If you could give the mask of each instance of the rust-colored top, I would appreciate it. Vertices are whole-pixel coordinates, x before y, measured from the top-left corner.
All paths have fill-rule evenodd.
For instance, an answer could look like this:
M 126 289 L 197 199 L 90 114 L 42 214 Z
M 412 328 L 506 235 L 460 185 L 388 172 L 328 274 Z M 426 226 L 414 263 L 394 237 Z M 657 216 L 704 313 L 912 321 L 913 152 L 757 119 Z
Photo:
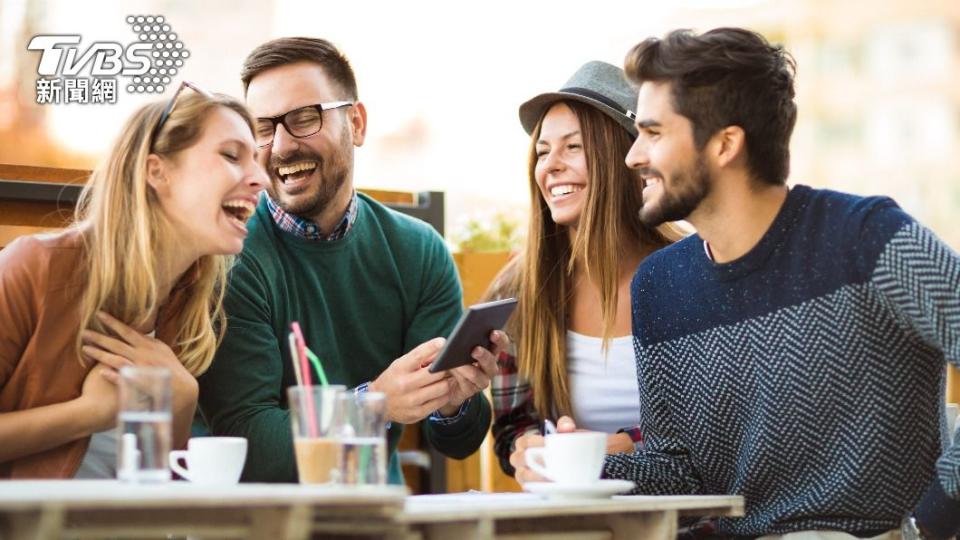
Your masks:
M 81 366 L 76 345 L 80 322 L 80 301 L 87 274 L 84 261 L 84 244 L 81 232 L 75 228 L 54 234 L 21 237 L 0 252 L 0 413 L 28 409 L 68 401 L 80 397 L 83 380 L 93 365 Z M 49 450 L 0 464 L 0 479 L 57 478 L 73 478 L 87 450 L 90 437 L 84 437 Z M 167 319 L 159 324 L 157 337 L 168 344 L 172 342 L 174 329 Z

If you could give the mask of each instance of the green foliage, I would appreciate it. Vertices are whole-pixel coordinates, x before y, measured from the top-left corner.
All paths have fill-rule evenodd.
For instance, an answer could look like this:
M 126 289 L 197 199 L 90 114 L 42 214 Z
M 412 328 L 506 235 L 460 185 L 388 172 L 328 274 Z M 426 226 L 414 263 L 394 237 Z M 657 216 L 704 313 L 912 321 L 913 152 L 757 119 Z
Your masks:
M 469 218 L 460 229 L 454 235 L 454 241 L 460 252 L 477 252 L 510 251 L 517 247 L 519 242 L 518 231 L 519 227 L 517 222 L 509 218 L 502 212 L 498 212 L 489 219 L 484 220 L 476 217 Z

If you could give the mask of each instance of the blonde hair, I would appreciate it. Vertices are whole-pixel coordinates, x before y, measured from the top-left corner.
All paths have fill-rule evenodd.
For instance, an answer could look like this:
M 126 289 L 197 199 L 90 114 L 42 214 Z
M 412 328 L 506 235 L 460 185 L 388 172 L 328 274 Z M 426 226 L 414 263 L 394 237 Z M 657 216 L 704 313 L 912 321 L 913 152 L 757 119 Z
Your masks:
M 680 239 L 680 233 L 669 224 L 652 230 L 642 224 L 638 214 L 642 200 L 641 179 L 625 165 L 624 159 L 632 143 L 631 134 L 610 118 L 593 107 L 575 101 L 564 101 L 576 115 L 580 125 L 589 181 L 586 200 L 572 242 L 567 227 L 553 221 L 550 210 L 540 192 L 535 176 L 537 157 L 536 146 L 543 120 L 542 116 L 532 134 L 528 166 L 531 209 L 526 245 L 521 256 L 513 260 L 499 275 L 491 289 L 491 295 L 502 296 L 505 290 L 518 297 L 518 308 L 507 328 L 517 343 L 517 361 L 520 372 L 533 386 L 534 406 L 541 417 L 572 414 L 566 362 L 566 338 L 568 307 L 572 294 L 575 264 L 579 263 L 598 290 L 603 324 L 603 350 L 607 348 L 613 332 L 618 303 L 619 272 L 624 240 L 652 251 Z
M 254 120 L 241 102 L 224 95 L 205 96 L 184 90 L 161 129 L 154 135 L 166 102 L 156 102 L 140 108 L 126 123 L 107 158 L 92 174 L 78 201 L 75 227 L 80 228 L 87 248 L 85 265 L 90 275 L 81 301 L 80 328 L 109 333 L 96 317 L 98 311 L 107 312 L 127 325 L 136 326 L 145 324 L 149 316 L 160 308 L 158 272 L 162 254 L 176 248 L 169 237 L 170 224 L 161 210 L 156 194 L 147 182 L 147 158 L 151 153 L 174 161 L 180 152 L 194 145 L 201 137 L 207 117 L 220 106 L 238 112 L 253 132 Z M 198 259 L 179 281 L 162 310 L 163 319 L 172 319 L 176 332 L 172 346 L 180 361 L 191 374 L 198 376 L 208 368 L 225 331 L 226 318 L 222 307 L 228 270 L 233 262 L 233 256 L 207 255 Z M 79 352 L 82 341 L 78 335 L 76 348 Z

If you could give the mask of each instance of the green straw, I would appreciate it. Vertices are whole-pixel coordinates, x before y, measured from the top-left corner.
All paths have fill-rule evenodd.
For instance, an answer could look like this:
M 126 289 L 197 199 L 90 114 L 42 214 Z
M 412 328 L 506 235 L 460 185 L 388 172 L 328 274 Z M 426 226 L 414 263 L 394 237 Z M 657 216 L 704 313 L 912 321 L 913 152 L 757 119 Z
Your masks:
M 309 348 L 305 348 L 308 358 L 312 364 L 314 368 L 317 373 L 321 386 L 328 386 L 328 381 L 321 363 L 319 359 Z

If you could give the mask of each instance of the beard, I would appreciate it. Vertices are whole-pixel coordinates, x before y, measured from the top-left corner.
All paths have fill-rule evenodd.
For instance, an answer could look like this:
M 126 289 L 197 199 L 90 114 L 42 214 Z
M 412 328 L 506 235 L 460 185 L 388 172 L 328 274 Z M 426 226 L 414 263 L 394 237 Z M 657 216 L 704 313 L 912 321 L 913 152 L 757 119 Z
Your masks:
M 271 182 L 267 189 L 269 195 L 284 212 L 308 219 L 318 216 L 333 203 L 337 195 L 346 183 L 352 167 L 352 144 L 349 138 L 349 131 L 343 130 L 338 148 L 325 159 L 308 148 L 302 147 L 297 151 L 283 157 L 271 156 L 268 168 L 271 178 Z M 318 165 L 310 174 L 318 174 L 320 179 L 317 183 L 308 186 L 292 200 L 276 187 L 284 182 L 277 172 L 278 167 L 301 161 L 314 161 Z
M 660 179 L 661 187 L 661 195 L 658 201 L 649 203 L 644 201 L 639 212 L 640 222 L 649 227 L 655 227 L 668 222 L 684 220 L 694 211 L 710 192 L 711 178 L 702 156 L 698 154 L 695 162 L 692 167 L 673 176 L 668 184 L 666 178 L 660 171 L 650 168 L 643 168 L 638 171 L 643 176 L 655 176 Z

